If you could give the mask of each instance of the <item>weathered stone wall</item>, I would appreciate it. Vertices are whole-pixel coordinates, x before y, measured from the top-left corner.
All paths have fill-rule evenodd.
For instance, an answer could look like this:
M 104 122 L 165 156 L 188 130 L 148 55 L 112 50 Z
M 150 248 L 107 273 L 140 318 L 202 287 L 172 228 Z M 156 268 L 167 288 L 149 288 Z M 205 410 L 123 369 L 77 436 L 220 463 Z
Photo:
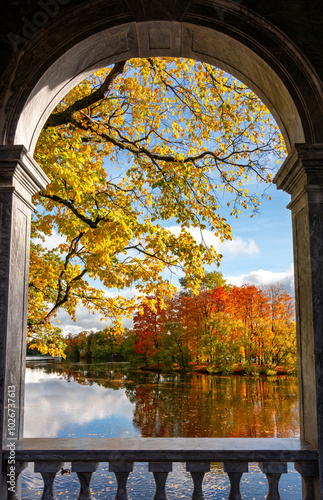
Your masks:
M 2 33 L 0 44 L 0 57 L 3 67 L 0 82 L 0 143 L 17 143 L 19 136 L 15 135 L 17 123 L 25 103 L 42 75 L 60 57 L 79 43 L 85 50 L 90 36 L 112 27 L 116 29 L 132 22 L 134 27 L 135 37 L 127 41 L 130 51 L 119 56 L 140 55 L 140 32 L 137 23 L 148 22 L 152 20 L 164 20 L 199 27 L 200 33 L 204 26 L 216 30 L 218 39 L 224 33 L 222 46 L 227 45 L 229 54 L 235 54 L 240 61 L 240 67 L 233 67 L 233 71 L 258 92 L 276 117 L 284 133 L 287 143 L 300 142 L 323 142 L 323 124 L 321 118 L 323 111 L 322 86 L 317 75 L 322 74 L 322 39 L 319 20 L 323 9 L 321 1 L 308 2 L 301 0 L 278 2 L 237 0 L 179 1 L 95 0 L 89 2 L 70 0 L 29 0 L 29 2 L 9 2 L 3 8 L 4 12 L 0 19 Z M 205 42 L 206 53 L 192 53 L 192 57 L 199 57 L 203 60 L 210 58 L 212 62 L 230 70 L 223 50 L 217 53 L 217 43 L 213 44 L 212 52 Z M 262 64 L 248 60 L 243 52 L 249 49 L 262 60 Z M 245 47 L 242 52 L 225 41 L 226 36 Z M 278 79 L 277 83 L 260 65 L 268 64 Z M 297 108 L 297 113 L 287 104 L 284 109 L 283 103 L 292 100 Z M 263 92 L 266 79 L 270 82 L 271 93 Z M 287 92 L 278 99 L 275 97 L 284 86 Z M 188 50 L 176 52 L 178 56 L 189 56 Z M 204 39 L 210 43 L 210 36 L 205 31 Z M 108 63 L 107 57 L 103 55 L 102 65 Z M 165 51 L 161 50 L 160 55 L 170 55 Z M 92 62 L 98 65 L 98 58 Z M 159 48 L 164 49 L 164 41 Z M 299 131 L 301 121 L 303 130 Z

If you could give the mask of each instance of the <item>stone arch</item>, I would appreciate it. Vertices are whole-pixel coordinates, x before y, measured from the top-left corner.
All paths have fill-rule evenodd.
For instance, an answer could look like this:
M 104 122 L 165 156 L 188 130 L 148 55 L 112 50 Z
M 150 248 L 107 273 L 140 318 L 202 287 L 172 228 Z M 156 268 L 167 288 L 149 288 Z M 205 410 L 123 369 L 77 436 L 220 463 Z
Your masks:
M 92 72 L 109 64 L 132 57 L 166 56 L 192 58 L 212 63 L 237 77 L 254 90 L 270 109 L 280 127 L 289 151 L 295 143 L 323 142 L 323 124 L 320 118 L 323 114 L 323 95 L 314 70 L 293 44 L 269 23 L 239 6 L 230 5 L 230 23 L 223 22 L 229 13 L 216 7 L 213 14 L 223 20 L 207 19 L 209 26 L 202 25 L 201 18 L 195 23 L 161 20 L 121 23 L 103 29 L 103 23 L 90 23 L 84 28 L 84 11 L 79 12 L 74 25 L 83 27 L 82 35 L 76 30 L 68 37 L 64 37 L 62 31 L 48 29 L 46 34 L 38 34 L 11 75 L 12 83 L 5 108 L 5 117 L 2 121 L 3 130 L 1 139 L 3 144 L 23 144 L 32 153 L 42 127 L 53 108 L 70 89 Z M 51 54 L 43 54 L 40 47 L 45 43 L 50 45 Z M 70 23 L 70 14 L 65 13 L 66 24 Z M 260 30 L 262 35 L 261 44 L 259 34 Z M 65 22 L 64 15 L 61 24 Z M 35 65 L 30 71 L 31 64 Z
M 39 80 L 29 96 L 19 117 L 15 131 L 10 134 L 11 141 L 16 144 L 25 144 L 31 153 L 34 149 L 39 134 L 48 116 L 64 95 L 78 83 L 96 70 L 115 62 L 135 57 L 167 56 L 192 58 L 211 63 L 236 76 L 254 90 L 266 104 L 276 119 L 284 135 L 288 148 L 294 142 L 306 142 L 301 119 L 295 104 L 287 89 L 267 63 L 247 47 L 226 35 L 205 27 L 200 27 L 189 24 L 164 21 L 152 22 L 132 23 L 105 30 L 95 34 L 71 48 L 49 67 Z

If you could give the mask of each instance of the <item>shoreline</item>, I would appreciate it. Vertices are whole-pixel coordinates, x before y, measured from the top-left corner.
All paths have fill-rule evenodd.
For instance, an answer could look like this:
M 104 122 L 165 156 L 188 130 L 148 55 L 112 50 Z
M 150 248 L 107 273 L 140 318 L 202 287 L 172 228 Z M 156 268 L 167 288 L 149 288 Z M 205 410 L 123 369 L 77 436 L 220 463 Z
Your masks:
M 185 371 L 175 366 L 173 370 L 164 370 L 162 365 L 149 365 L 144 367 L 140 367 L 140 371 L 146 371 L 160 373 L 172 373 L 193 374 L 197 374 L 233 376 L 263 376 L 267 377 L 282 376 L 297 376 L 297 371 L 291 369 L 287 367 L 280 366 L 273 368 L 271 368 L 266 365 L 258 365 L 254 364 L 250 365 L 246 368 L 239 366 L 230 371 L 213 369 L 206 365 L 193 364 L 189 370 Z
M 145 366 L 136 366 L 127 361 L 107 361 L 103 359 L 84 358 L 76 359 L 72 358 L 60 359 L 56 357 L 40 356 L 27 356 L 25 361 L 51 361 L 60 363 L 69 362 L 104 363 L 108 363 L 112 365 L 129 364 L 130 369 L 145 372 L 170 374 L 177 373 L 189 375 L 200 374 L 206 375 L 229 376 L 269 377 L 282 376 L 297 376 L 297 371 L 285 366 L 278 366 L 274 368 L 268 365 L 260 365 L 253 363 L 243 365 L 237 364 L 231 369 L 216 369 L 205 364 L 191 363 L 188 370 L 183 370 L 177 364 L 171 369 L 165 369 L 163 365 L 157 364 L 153 364 Z

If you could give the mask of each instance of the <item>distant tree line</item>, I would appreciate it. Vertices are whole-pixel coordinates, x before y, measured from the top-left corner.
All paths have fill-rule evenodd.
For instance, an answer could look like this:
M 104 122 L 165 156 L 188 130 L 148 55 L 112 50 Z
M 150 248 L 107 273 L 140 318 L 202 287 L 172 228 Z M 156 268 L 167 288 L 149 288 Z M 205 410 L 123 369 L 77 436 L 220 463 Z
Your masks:
M 101 331 L 84 331 L 74 336 L 70 334 L 65 338 L 65 354 L 69 357 L 113 361 L 130 361 L 134 366 L 169 371 L 176 369 L 186 372 L 196 368 L 213 373 L 226 373 L 239 372 L 249 374 L 274 374 L 283 367 L 286 372 L 296 371 L 296 334 L 293 299 L 281 285 L 273 285 L 262 288 L 252 285 L 232 286 L 227 284 L 219 271 L 205 274 L 198 295 L 194 295 L 186 288 L 186 281 L 182 280 L 182 291 L 163 302 L 158 298 L 150 296 L 133 318 L 134 327 L 120 335 L 108 327 Z
M 246 373 L 260 372 L 273 375 L 278 366 L 283 366 L 293 372 L 296 368 L 296 331 L 293 299 L 280 284 L 261 288 L 254 285 L 231 286 L 227 284 L 220 273 L 206 273 L 198 294 L 194 295 L 185 290 L 166 301 L 165 307 L 161 307 L 160 301 L 156 299 L 154 310 L 148 304 L 143 311 L 135 314 L 133 331 L 136 336 L 135 351 L 141 357 L 142 363 L 162 365 L 168 369 L 177 366 L 186 371 L 194 364 L 206 365 L 208 371 L 213 372 L 230 373 L 237 370 Z M 185 279 L 181 282 L 185 286 Z

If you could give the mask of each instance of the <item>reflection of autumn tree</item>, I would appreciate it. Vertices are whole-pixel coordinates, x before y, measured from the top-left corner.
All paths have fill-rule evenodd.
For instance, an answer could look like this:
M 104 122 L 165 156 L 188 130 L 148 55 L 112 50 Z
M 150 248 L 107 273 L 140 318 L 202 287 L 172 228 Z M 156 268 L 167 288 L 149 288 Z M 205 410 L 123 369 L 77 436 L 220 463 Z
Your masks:
M 74 381 L 81 385 L 88 386 L 95 384 L 108 388 L 117 389 L 124 386 L 125 380 L 126 378 L 124 368 L 122 365 L 115 364 L 113 365 L 105 363 L 91 363 L 81 362 L 75 363 L 71 362 L 61 363 L 57 363 L 53 361 L 45 365 L 42 362 L 38 364 L 36 362 L 31 368 L 35 369 L 42 368 L 46 373 L 59 375 L 60 378 L 65 380 L 68 382 Z
M 226 378 L 201 375 L 189 379 L 182 377 L 175 377 L 166 378 L 158 387 L 154 386 L 152 390 L 146 387 L 136 389 L 136 395 L 137 401 L 134 416 L 134 423 L 144 437 L 154 436 L 159 437 L 266 437 L 282 436 L 289 437 L 298 435 L 298 406 L 295 401 L 297 392 L 295 379 L 285 379 L 277 382 L 260 379 L 256 381 L 240 377 Z
M 34 365 L 35 370 L 42 366 L 47 373 L 56 374 L 68 382 L 74 381 L 83 386 L 97 385 L 114 390 L 123 390 L 129 400 L 134 406 L 133 423 L 143 437 L 295 437 L 299 434 L 298 417 L 298 395 L 297 380 L 293 377 L 281 377 L 274 379 L 239 377 L 223 377 L 207 375 L 167 375 L 129 370 L 122 365 L 102 363 L 52 363 L 45 366 L 41 363 Z

